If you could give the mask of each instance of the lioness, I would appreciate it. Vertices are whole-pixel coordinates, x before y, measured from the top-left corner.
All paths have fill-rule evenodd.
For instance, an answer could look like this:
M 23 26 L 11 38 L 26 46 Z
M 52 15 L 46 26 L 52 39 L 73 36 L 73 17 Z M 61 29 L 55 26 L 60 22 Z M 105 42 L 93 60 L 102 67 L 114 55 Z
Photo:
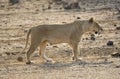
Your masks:
M 48 58 L 45 54 L 45 50 L 44 50 L 48 42 L 49 43 L 55 44 L 58 43 L 68 43 L 73 49 L 74 57 L 73 55 L 73 60 L 78 60 L 77 53 L 78 55 L 77 51 L 77 47 L 82 35 L 87 32 L 90 31 L 99 31 L 103 29 L 92 19 L 94 18 L 89 19 L 91 20 L 78 21 L 74 21 L 74 22 L 62 25 L 61 23 L 61 25 L 57 24 L 51 25 L 40 25 L 36 27 L 32 27 L 29 31 L 27 35 L 27 40 L 26 45 L 23 51 L 24 51 L 27 46 L 30 33 L 31 35 L 31 44 L 29 50 L 27 52 L 27 60 L 26 64 L 30 64 L 31 63 L 30 58 L 31 54 L 35 51 L 38 46 L 40 46 L 40 53 L 45 60 L 48 61 L 52 62 L 52 59 Z

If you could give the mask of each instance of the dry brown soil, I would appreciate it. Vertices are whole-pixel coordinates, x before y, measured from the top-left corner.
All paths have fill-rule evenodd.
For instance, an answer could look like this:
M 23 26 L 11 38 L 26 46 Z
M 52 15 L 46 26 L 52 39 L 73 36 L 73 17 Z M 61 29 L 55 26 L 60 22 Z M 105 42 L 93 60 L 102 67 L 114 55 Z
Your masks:
M 45 11 L 41 10 L 36 10 L 36 7 L 31 7 L 31 4 L 30 4 L 26 2 L 27 7 L 28 5 L 31 9 L 27 8 L 23 8 L 25 5 L 21 5 L 7 6 L 0 8 L 0 79 L 120 79 L 120 58 L 113 58 L 109 55 L 116 52 L 120 52 L 120 30 L 116 30 L 116 27 L 120 27 L 120 20 L 117 19 L 115 14 L 117 14 L 117 10 L 107 10 L 91 11 L 87 11 L 83 12 L 71 10 L 71 11 L 48 10 Z M 27 33 L 30 28 L 38 25 L 47 24 L 63 24 L 72 22 L 78 18 L 76 17 L 80 17 L 80 20 L 87 20 L 92 17 L 97 21 L 104 30 L 100 35 L 95 34 L 96 41 L 90 40 L 90 35 L 95 33 L 88 33 L 84 34 L 80 43 L 79 44 L 79 50 L 77 51 L 81 52 L 81 53 L 82 61 L 76 61 L 76 62 L 71 60 L 72 55 L 72 49 L 66 44 L 50 45 L 46 47 L 47 53 L 49 57 L 53 58 L 56 62 L 53 64 L 49 63 L 45 63 L 45 62 L 42 58 L 38 57 L 38 52 L 39 48 L 36 50 L 32 57 L 32 62 L 33 60 L 34 64 L 28 65 L 25 64 L 26 60 L 26 58 L 25 54 L 20 55 L 24 58 L 23 62 L 18 62 L 16 59 L 17 54 L 24 48 Z M 114 45 L 112 46 L 107 46 L 106 44 L 109 40 L 113 41 Z M 27 51 L 29 47 L 29 46 L 26 50 Z

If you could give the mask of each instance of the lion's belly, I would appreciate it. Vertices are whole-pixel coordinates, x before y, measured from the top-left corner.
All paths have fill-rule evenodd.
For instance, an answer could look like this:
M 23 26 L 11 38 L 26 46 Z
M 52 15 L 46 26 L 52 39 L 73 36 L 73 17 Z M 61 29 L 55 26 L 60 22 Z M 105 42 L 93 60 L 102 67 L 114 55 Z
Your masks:
M 69 39 L 67 38 L 50 38 L 52 39 L 48 39 L 48 42 L 53 44 L 64 43 L 68 43 L 69 41 Z

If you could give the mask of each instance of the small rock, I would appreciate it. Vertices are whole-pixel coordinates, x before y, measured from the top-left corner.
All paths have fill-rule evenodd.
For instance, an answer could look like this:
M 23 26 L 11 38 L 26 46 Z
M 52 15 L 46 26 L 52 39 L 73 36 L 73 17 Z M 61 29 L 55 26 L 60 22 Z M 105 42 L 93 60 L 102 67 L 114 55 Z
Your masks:
M 77 19 L 82 19 L 79 17 L 77 17 Z
M 120 53 L 116 52 L 117 53 L 111 54 L 111 57 L 116 57 L 116 58 L 120 57 Z
M 10 55 L 10 52 L 4 52 L 8 55 Z
M 91 33 L 91 37 L 94 37 L 96 35 L 92 34 Z
M 23 61 L 23 58 L 22 57 L 18 57 L 17 60 L 21 62 Z
M 87 40 L 88 40 L 88 38 L 84 38 Z
M 16 53 L 14 52 L 11 53 L 12 55 L 16 55 Z
M 114 26 L 117 26 L 115 23 Z
M 114 67 L 116 68 L 120 68 L 120 65 L 116 66 Z
M 85 40 L 85 38 L 82 38 L 82 40 Z
M 118 47 L 114 48 L 117 50 L 118 50 Z
M 90 39 L 94 41 L 95 39 L 96 38 L 92 36 Z
M 26 8 L 24 9 L 30 10 L 30 8 Z
M 67 22 L 61 22 L 65 24 Z
M 6 22 L 3 24 L 8 24 Z
M 4 8 L 6 6 L 3 4 L 1 4 L 0 7 Z
M 95 33 L 96 34 L 98 34 L 97 30 Z
M 9 0 L 9 4 L 10 3 L 13 5 L 20 2 L 18 1 L 20 0 Z
M 21 27 L 23 25 L 18 25 Z
M 115 32 L 115 34 L 118 34 L 118 32 Z
M 49 20 L 47 17 L 46 20 Z
M 107 44 L 107 46 L 113 46 L 113 41 L 108 41 Z
M 116 30 L 120 30 L 120 27 L 116 27 Z
M 9 45 L 11 45 L 10 41 L 8 44 Z
M 36 11 L 39 11 L 39 9 L 36 9 Z
M 49 4 L 48 9 L 51 9 L 51 6 Z

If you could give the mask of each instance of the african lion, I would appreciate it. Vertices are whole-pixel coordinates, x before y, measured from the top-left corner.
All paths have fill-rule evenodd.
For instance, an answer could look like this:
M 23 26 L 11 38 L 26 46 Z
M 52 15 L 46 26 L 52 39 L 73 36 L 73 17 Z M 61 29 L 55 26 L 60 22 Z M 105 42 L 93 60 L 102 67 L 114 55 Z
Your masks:
M 87 32 L 92 31 L 101 31 L 102 29 L 93 19 L 92 17 L 90 20 L 79 21 L 75 21 L 71 23 L 60 25 L 61 24 L 45 25 L 40 25 L 36 27 L 32 27 L 29 31 L 27 35 L 27 38 L 26 45 L 23 51 L 26 49 L 28 42 L 29 36 L 31 33 L 31 44 L 29 50 L 27 52 L 27 60 L 26 64 L 30 64 L 31 63 L 30 58 L 31 54 L 35 51 L 38 46 L 40 46 L 40 52 L 39 52 L 46 61 L 52 62 L 52 59 L 48 58 L 45 54 L 45 50 L 44 50 L 48 42 L 49 43 L 53 44 L 62 43 L 68 43 L 73 49 L 73 60 L 78 60 L 77 53 L 78 55 L 77 50 L 78 44 L 80 40 L 82 35 Z

